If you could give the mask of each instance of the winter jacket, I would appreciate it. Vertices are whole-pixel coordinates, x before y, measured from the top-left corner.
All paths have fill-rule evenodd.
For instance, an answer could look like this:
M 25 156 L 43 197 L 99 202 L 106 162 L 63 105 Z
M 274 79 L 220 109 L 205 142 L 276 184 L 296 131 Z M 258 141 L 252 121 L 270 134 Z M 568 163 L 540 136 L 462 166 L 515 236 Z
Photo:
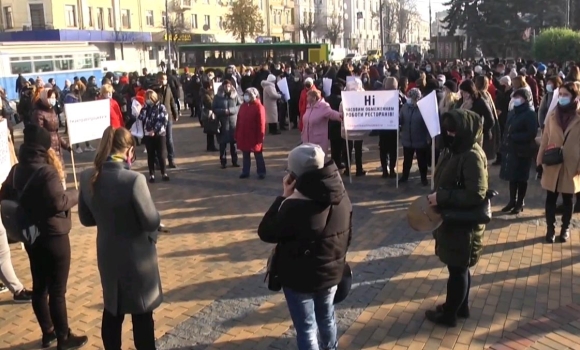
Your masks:
M 554 93 L 552 92 L 547 92 L 542 99 L 538 110 L 538 123 L 539 127 L 543 128 L 544 126 L 545 120 L 547 116 L 549 107 L 551 105 Z
M 301 293 L 312 293 L 335 286 L 341 281 L 345 264 L 346 254 L 352 238 L 352 205 L 337 168 L 333 162 L 328 162 L 323 169 L 306 173 L 298 178 L 295 193 L 288 198 L 278 197 L 264 216 L 258 228 L 258 235 L 262 241 L 276 244 L 276 251 L 273 266 L 279 277 L 282 286 Z
M 449 112 L 454 118 L 457 123 L 456 134 L 451 144 L 446 144 L 435 170 L 434 180 L 435 184 L 437 205 L 440 209 L 453 210 L 465 210 L 481 204 L 484 200 L 488 189 L 488 173 L 486 156 L 477 141 L 481 139 L 482 123 L 480 116 L 470 111 L 462 109 L 457 109 Z M 466 267 L 475 265 L 478 261 L 483 247 L 482 236 L 485 230 L 485 225 L 458 223 L 443 221 L 442 225 L 434 231 L 435 249 L 436 254 L 443 263 L 450 266 Z M 458 187 L 458 181 L 462 181 L 463 185 Z
M 265 135 L 266 117 L 265 109 L 259 99 L 253 101 L 248 103 L 243 103 L 240 107 L 238 114 L 235 133 L 235 139 L 239 150 L 243 152 L 262 152 L 264 139 Z
M 18 156 L 19 163 L 12 167 L 0 190 L 0 201 L 6 199 L 17 199 L 19 194 L 35 171 L 39 169 L 34 178 L 30 183 L 25 193 L 21 193 L 20 204 L 34 222 L 36 222 L 42 236 L 64 235 L 69 233 L 72 227 L 71 218 L 71 209 L 78 203 L 78 195 L 75 190 L 65 191 L 60 177 L 56 169 L 47 163 L 47 151 L 40 146 L 23 144 L 20 148 Z
M 526 103 L 516 107 L 509 112 L 505 127 L 504 138 L 501 146 L 502 155 L 501 159 L 500 178 L 506 181 L 527 181 L 529 178 L 530 169 L 532 165 L 532 158 L 535 153 L 535 140 L 537 133 L 537 119 L 536 114 L 532 108 Z
M 50 132 L 51 136 L 51 147 L 62 160 L 62 154 L 61 149 L 65 149 L 69 150 L 70 146 L 68 142 L 59 135 L 59 121 L 54 109 L 45 102 L 39 100 L 34 104 L 35 108 L 32 114 L 31 123 L 38 125 Z
M 158 102 L 158 103 L 151 105 L 146 104 L 141 110 L 138 118 L 143 124 L 145 136 L 165 136 L 168 123 L 168 116 L 166 107 L 162 104 Z M 154 135 L 147 135 L 150 133 L 154 133 Z
M 530 88 L 532 95 L 533 101 L 533 105 L 534 109 L 537 109 L 539 105 L 539 98 L 538 85 L 536 80 L 534 76 L 526 76 L 525 79 L 526 82 Z
M 420 149 L 428 147 L 430 138 L 429 133 L 419 109 L 416 105 L 410 105 L 406 103 L 400 110 L 400 119 L 399 117 L 401 128 L 401 144 L 406 148 Z
M 572 194 L 580 192 L 580 160 L 580 126 L 580 110 L 576 110 L 576 115 L 570 122 L 564 133 L 557 118 L 556 109 L 547 116 L 537 157 L 536 164 L 542 164 L 544 152 L 549 146 L 558 147 L 562 147 L 564 160 L 562 164 L 547 166 L 543 164 L 543 171 L 541 183 L 543 189 L 553 192 Z M 567 134 L 567 139 L 564 145 L 564 139 Z
M 328 135 L 328 124 L 329 120 L 341 121 L 340 113 L 331 109 L 330 105 L 325 101 L 321 99 L 313 105 L 308 107 L 303 117 L 303 127 L 301 133 L 301 139 L 303 143 L 310 143 L 319 145 L 326 154 L 329 146 Z
M 124 127 L 124 120 L 123 115 L 117 102 L 117 101 L 111 98 L 110 100 L 109 98 L 110 106 L 110 125 L 115 129 L 120 127 Z
M 270 82 L 266 81 L 262 81 L 261 85 L 263 89 L 263 106 L 265 110 L 267 123 L 278 123 L 278 106 L 277 101 L 282 98 L 281 94 L 277 92 L 275 83 Z
M 300 94 L 299 103 L 299 130 L 303 131 L 302 130 L 303 126 L 303 118 L 307 108 L 307 93 L 311 90 L 319 91 L 313 83 L 312 88 L 308 89 L 305 86 L 302 90 Z
M 219 119 L 220 123 L 219 143 L 223 144 L 235 142 L 235 133 L 238 113 L 241 103 L 236 90 L 234 89 L 227 95 L 224 93 L 223 86 L 220 86 L 217 93 L 214 97 L 212 105 L 212 109 L 216 117 Z

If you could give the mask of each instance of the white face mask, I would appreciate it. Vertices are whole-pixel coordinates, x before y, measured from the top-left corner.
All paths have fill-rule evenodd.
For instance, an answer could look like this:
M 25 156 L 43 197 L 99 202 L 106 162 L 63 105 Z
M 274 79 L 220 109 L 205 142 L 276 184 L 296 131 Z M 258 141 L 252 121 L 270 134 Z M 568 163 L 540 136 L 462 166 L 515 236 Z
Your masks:
M 149 99 L 147 99 L 146 102 L 146 104 L 150 106 L 153 105 L 153 101 Z
M 107 93 L 105 96 L 105 98 L 110 99 L 112 98 L 112 93 Z
M 52 106 L 56 105 L 56 99 L 48 99 L 48 103 Z
M 250 97 L 249 95 L 245 95 L 243 96 L 244 102 L 249 103 L 250 101 Z

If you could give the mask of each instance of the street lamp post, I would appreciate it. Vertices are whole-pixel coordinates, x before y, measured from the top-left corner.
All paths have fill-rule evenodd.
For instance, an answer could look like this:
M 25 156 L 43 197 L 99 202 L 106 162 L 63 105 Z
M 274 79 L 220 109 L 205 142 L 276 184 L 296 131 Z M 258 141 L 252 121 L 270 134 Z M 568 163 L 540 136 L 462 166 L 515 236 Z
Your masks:
M 169 4 L 168 0 L 165 0 L 165 10 L 166 8 L 165 15 L 165 23 L 166 37 L 167 43 L 168 61 L 166 65 L 168 71 L 172 70 L 171 69 L 171 39 L 169 19 Z

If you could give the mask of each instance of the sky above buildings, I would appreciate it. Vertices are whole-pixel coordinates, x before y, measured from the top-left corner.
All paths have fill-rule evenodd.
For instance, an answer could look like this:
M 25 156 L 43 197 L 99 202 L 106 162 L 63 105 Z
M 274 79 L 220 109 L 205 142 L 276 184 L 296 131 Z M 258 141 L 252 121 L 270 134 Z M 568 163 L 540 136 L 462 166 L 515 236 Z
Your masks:
M 415 0 L 417 8 L 421 16 L 424 20 L 431 22 L 435 17 L 436 12 L 444 11 L 446 8 L 442 5 L 448 1 L 446 0 L 431 0 L 431 5 L 432 17 L 431 21 L 429 21 L 429 0 Z

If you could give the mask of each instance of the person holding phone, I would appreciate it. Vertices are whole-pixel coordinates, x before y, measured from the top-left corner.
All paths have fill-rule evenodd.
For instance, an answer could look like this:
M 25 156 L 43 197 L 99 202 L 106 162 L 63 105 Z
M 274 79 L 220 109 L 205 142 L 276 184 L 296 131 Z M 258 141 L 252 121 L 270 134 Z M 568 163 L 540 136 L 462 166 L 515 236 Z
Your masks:
M 259 225 L 258 234 L 261 240 L 267 243 L 276 244 L 275 263 L 277 272 L 297 335 L 298 350 L 318 349 L 319 343 L 317 335 L 319 333 L 323 349 L 337 349 L 337 329 L 334 312 L 334 297 L 344 272 L 346 254 L 352 238 L 352 205 L 341 178 L 338 168 L 333 161 L 325 162 L 325 153 L 319 145 L 306 143 L 294 148 L 288 156 L 288 173 L 283 180 L 283 195 L 276 198 Z

